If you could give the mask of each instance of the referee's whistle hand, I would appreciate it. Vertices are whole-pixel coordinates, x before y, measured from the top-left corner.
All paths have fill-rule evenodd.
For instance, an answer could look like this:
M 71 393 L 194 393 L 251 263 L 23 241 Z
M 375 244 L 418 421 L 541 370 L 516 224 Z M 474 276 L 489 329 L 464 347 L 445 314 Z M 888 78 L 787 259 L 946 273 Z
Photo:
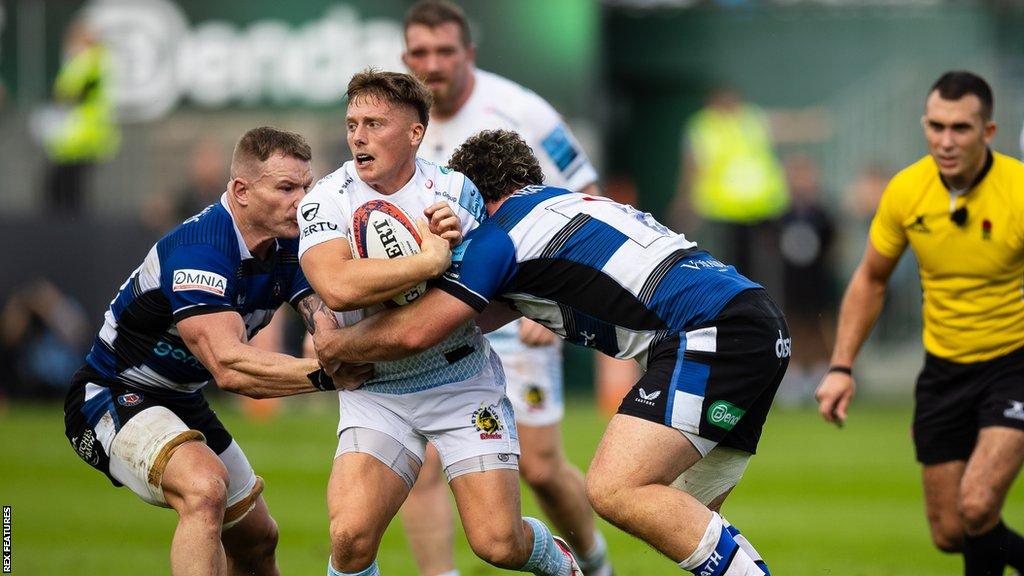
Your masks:
M 819 412 L 826 421 L 840 427 L 846 422 L 848 407 L 855 393 L 855 384 L 853 378 L 849 375 L 836 372 L 825 374 L 815 393 L 815 397 L 819 404 Z

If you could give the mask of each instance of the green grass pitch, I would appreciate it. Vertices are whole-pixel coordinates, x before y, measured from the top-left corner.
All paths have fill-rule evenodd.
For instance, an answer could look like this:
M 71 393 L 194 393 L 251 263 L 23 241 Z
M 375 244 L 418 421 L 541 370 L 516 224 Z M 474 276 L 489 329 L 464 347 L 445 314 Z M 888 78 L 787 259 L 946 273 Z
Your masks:
M 725 506 L 725 515 L 745 532 L 778 576 L 940 575 L 960 573 L 960 558 L 939 553 L 931 547 L 924 518 L 918 468 L 914 461 L 909 432 L 910 408 L 907 404 L 891 407 L 856 405 L 847 429 L 839 430 L 825 426 L 812 411 L 775 411 L 770 418 L 758 456 L 753 459 L 745 478 Z M 86 575 L 167 574 L 168 550 L 175 519 L 173 512 L 145 505 L 125 489 L 114 489 L 104 477 L 79 461 L 64 439 L 60 405 L 12 404 L 0 418 L 0 504 L 12 506 L 13 573 L 31 575 L 70 573 Z M 265 497 L 280 527 L 279 564 L 284 575 L 324 573 L 329 550 L 324 490 L 334 448 L 335 406 L 333 399 L 326 396 L 288 404 L 277 418 L 266 424 L 250 423 L 228 405 L 221 405 L 220 414 L 268 485 Z M 632 538 L 604 524 L 617 571 L 621 576 L 683 573 L 675 565 Z M 573 461 L 585 470 L 605 423 L 585 400 L 571 403 L 564 426 L 568 452 Z M 382 573 L 396 575 L 416 574 L 398 521 L 387 533 L 379 557 Z M 460 535 L 456 549 L 458 566 L 465 576 L 504 573 L 477 561 Z M 1011 494 L 1004 515 L 1009 525 L 1024 529 L 1024 494 L 1018 486 Z M 528 494 L 523 502 L 527 514 L 540 514 Z

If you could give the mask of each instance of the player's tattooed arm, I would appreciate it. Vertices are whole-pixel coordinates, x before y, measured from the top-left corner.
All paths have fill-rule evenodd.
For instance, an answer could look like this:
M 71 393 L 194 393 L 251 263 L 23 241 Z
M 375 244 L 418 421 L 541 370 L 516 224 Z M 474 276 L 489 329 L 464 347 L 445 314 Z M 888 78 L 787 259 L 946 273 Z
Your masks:
M 305 324 L 308 333 L 314 335 L 319 331 L 338 328 L 339 324 L 335 315 L 326 305 L 319 296 L 314 293 L 300 300 L 298 308 Z

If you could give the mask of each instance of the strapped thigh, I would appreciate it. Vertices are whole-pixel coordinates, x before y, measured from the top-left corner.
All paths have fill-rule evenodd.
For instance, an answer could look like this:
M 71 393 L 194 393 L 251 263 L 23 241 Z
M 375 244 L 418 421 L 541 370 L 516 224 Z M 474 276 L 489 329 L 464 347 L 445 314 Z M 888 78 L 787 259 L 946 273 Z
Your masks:
M 714 448 L 705 456 L 684 472 L 672 483 L 673 487 L 685 491 L 706 506 L 712 501 L 737 485 L 748 465 L 751 454 L 740 450 L 719 445 Z
M 359 427 L 345 428 L 340 434 L 335 459 L 345 453 L 364 453 L 372 456 L 393 470 L 406 484 L 410 490 L 415 482 L 422 464 L 420 459 L 400 442 L 389 435 L 373 429 Z
M 189 429 L 180 418 L 164 406 L 153 406 L 142 411 L 125 423 L 117 433 L 110 446 L 110 475 L 129 488 L 146 502 L 168 508 L 161 484 L 163 472 L 173 453 L 181 445 L 190 441 L 205 441 L 205 436 L 199 431 Z

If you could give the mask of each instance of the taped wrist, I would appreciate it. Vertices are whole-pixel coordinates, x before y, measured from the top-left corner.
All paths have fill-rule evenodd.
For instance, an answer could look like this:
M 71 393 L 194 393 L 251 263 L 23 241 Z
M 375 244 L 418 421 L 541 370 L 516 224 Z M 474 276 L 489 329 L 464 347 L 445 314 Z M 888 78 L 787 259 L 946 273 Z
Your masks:
M 321 368 L 306 375 L 307 377 L 315 388 L 321 391 L 331 391 L 336 390 L 336 386 L 330 376 L 325 372 L 323 368 Z

